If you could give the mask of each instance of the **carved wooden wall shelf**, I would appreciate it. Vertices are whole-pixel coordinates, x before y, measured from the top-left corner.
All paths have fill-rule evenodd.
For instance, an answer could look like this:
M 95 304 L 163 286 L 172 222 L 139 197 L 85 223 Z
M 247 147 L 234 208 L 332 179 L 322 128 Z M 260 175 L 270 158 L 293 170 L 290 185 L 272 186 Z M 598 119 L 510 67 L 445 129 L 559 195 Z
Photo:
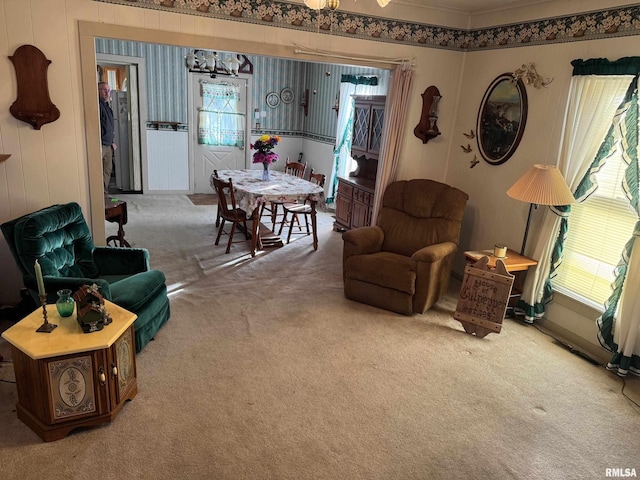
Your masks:
M 17 81 L 17 98 L 10 108 L 10 113 L 16 118 L 32 125 L 34 129 L 39 130 L 43 124 L 52 122 L 58 119 L 60 115 L 60 111 L 51 101 L 48 90 L 47 71 L 50 62 L 39 49 L 31 45 L 24 45 L 17 48 L 13 56 L 9 57 L 15 66 Z
M 414 135 L 420 139 L 424 144 L 441 134 L 437 126 L 438 112 L 438 105 L 441 98 L 439 90 L 434 86 L 429 86 L 422 95 L 423 103 L 421 117 L 419 123 L 414 129 Z

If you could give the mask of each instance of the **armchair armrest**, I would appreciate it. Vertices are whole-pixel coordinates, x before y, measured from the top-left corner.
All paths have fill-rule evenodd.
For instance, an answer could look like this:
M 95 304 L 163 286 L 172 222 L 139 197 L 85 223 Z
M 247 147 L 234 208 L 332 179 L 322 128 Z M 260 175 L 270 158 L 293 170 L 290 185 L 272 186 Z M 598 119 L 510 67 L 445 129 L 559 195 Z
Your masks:
M 456 252 L 458 247 L 454 242 L 442 242 L 444 243 L 435 244 L 425 247 L 415 252 L 411 257 L 411 269 L 415 272 L 417 264 L 421 262 L 428 263 L 434 263 Z
M 45 275 L 43 278 L 45 289 L 47 296 L 47 303 L 54 303 L 57 299 L 57 291 L 61 289 L 69 289 L 74 293 L 83 285 L 91 285 L 95 283 L 99 288 L 100 293 L 108 300 L 112 299 L 109 283 L 105 280 L 98 278 L 64 277 L 58 277 Z M 38 287 L 36 279 L 34 275 L 26 275 L 23 279 L 26 288 L 33 292 L 37 298 Z
M 150 270 L 149 261 L 149 255 L 148 250 L 141 248 L 102 247 L 101 247 L 95 247 L 94 252 L 94 261 L 98 268 L 101 275 L 130 275 Z
M 353 255 L 358 255 L 374 253 L 380 251 L 384 238 L 384 232 L 379 226 L 370 226 L 366 227 L 360 227 L 343 233 L 344 250 L 343 251 L 343 260 Z

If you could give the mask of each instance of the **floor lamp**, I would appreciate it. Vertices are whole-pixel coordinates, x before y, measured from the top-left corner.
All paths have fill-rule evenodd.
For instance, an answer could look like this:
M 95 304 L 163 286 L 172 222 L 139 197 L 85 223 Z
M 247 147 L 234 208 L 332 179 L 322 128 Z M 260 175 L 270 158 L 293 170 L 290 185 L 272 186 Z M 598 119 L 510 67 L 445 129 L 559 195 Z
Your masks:
M 548 205 L 559 206 L 568 205 L 575 202 L 575 199 L 562 175 L 556 166 L 550 165 L 535 164 L 510 188 L 506 192 L 509 197 L 525 202 L 530 203 L 529 211 L 520 255 L 524 255 L 533 208 L 537 208 L 538 205 Z

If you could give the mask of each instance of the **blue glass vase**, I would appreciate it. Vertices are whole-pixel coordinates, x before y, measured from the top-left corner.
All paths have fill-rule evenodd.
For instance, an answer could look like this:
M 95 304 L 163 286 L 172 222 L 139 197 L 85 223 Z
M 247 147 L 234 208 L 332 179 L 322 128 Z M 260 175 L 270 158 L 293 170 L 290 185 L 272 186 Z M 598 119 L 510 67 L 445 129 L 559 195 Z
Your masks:
M 56 303 L 56 307 L 58 312 L 61 317 L 67 317 L 72 315 L 75 307 L 75 301 L 71 295 L 72 293 L 70 289 L 62 289 L 57 291 L 58 297 Z
M 265 181 L 269 181 L 270 179 L 270 177 L 269 164 L 265 162 L 263 164 L 264 169 L 263 167 L 262 180 Z

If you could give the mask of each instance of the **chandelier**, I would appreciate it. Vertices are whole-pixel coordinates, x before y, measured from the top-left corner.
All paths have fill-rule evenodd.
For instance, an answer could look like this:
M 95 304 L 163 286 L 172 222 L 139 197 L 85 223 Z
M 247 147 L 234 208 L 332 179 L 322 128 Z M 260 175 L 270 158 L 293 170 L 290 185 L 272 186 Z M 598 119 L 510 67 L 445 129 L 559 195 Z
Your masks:
M 196 50 L 185 55 L 186 65 L 189 72 L 194 73 L 203 73 L 208 74 L 213 78 L 219 75 L 226 76 L 237 77 L 239 73 L 253 74 L 253 65 L 245 55 L 230 54 L 228 58 L 224 60 L 215 52 L 208 52 L 201 50 Z
M 336 10 L 340 4 L 340 0 L 304 0 L 304 3 L 308 8 L 316 10 L 320 10 L 326 7 L 332 10 Z M 379 6 L 383 8 L 387 6 L 390 0 L 376 0 Z

